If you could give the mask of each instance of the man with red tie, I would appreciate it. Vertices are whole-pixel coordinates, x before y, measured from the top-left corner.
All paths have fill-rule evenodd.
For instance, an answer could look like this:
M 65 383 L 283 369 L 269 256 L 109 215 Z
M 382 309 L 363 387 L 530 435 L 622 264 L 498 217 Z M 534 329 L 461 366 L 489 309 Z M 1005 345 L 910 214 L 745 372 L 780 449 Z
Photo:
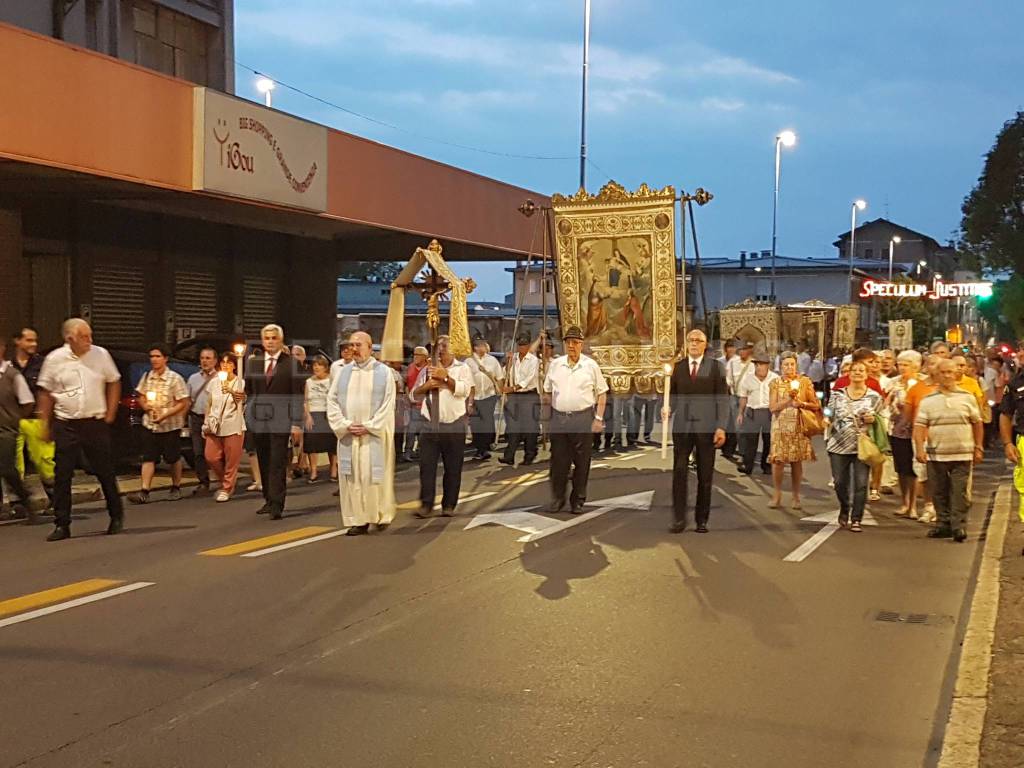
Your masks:
M 703 331 L 696 329 L 689 332 L 686 338 L 687 354 L 675 364 L 670 385 L 671 407 L 662 412 L 664 420 L 674 415 L 672 427 L 674 449 L 673 458 L 673 521 L 670 532 L 681 533 L 687 526 L 688 463 L 691 452 L 696 451 L 697 487 L 695 514 L 697 533 L 706 533 L 710 510 L 710 502 L 716 449 L 724 444 L 726 437 L 726 425 L 729 413 L 729 396 L 724 367 L 721 362 L 706 354 L 707 338 Z
M 261 329 L 262 353 L 249 358 L 246 376 L 246 387 L 251 393 L 249 400 L 250 423 L 262 478 L 265 503 L 257 514 L 268 514 L 275 521 L 283 516 L 285 502 L 287 469 L 290 461 L 289 438 L 300 439 L 303 420 L 303 380 L 296 369 L 293 359 L 284 348 L 284 334 L 281 326 L 270 324 Z

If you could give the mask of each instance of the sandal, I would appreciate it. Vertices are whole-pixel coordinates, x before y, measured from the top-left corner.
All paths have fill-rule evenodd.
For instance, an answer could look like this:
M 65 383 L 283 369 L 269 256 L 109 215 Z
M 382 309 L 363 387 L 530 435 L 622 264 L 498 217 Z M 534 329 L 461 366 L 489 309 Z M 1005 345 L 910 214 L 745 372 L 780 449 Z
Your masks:
M 792 509 L 796 511 L 798 511 L 802 510 L 802 505 L 800 500 L 799 499 L 795 499 L 792 504 Z

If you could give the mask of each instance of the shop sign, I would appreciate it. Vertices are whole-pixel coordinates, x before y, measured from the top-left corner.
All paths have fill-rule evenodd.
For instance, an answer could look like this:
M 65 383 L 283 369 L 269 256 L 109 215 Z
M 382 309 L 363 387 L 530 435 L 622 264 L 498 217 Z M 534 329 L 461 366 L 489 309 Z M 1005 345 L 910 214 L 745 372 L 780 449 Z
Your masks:
M 327 209 L 327 128 L 292 117 L 257 104 L 197 86 L 194 90 L 193 132 L 193 189 L 213 192 L 321 212 Z
M 923 283 L 911 282 L 892 282 L 867 279 L 861 284 L 860 298 L 922 298 L 937 299 L 977 297 L 984 298 L 992 296 L 992 283 L 987 282 L 946 283 L 936 279 L 931 286 Z

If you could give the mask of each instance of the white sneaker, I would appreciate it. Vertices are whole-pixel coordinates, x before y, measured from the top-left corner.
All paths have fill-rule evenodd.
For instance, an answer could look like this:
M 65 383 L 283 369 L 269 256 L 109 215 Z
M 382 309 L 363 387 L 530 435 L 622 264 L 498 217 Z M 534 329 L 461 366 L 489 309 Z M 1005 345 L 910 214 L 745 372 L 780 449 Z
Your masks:
M 251 483 L 246 489 L 247 491 L 252 492 L 262 492 L 262 485 L 255 483 Z
M 226 502 L 230 500 L 230 496 L 226 490 L 220 490 L 216 495 L 215 500 L 217 503 L 221 503 Z
M 876 490 L 871 490 L 869 496 L 869 501 L 874 502 L 880 501 L 880 493 Z

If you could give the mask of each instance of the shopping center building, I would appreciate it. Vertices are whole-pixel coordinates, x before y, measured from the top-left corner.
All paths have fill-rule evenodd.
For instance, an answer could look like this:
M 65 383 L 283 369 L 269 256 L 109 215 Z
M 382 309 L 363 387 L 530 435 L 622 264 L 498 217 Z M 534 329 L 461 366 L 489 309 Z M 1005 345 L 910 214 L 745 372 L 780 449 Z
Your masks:
M 254 335 L 267 322 L 280 322 L 290 339 L 331 349 L 336 335 L 338 265 L 351 260 L 404 260 L 435 237 L 449 260 L 514 260 L 527 257 L 536 224 L 516 211 L 527 198 L 546 205 L 545 196 L 316 124 L 203 86 L 18 27 L 0 23 L 0 68 L 4 81 L 0 128 L 0 330 L 34 325 L 46 346 L 58 343 L 61 320 L 77 314 L 91 320 L 97 342 L 111 348 L 138 349 L 148 343 L 221 333 Z

